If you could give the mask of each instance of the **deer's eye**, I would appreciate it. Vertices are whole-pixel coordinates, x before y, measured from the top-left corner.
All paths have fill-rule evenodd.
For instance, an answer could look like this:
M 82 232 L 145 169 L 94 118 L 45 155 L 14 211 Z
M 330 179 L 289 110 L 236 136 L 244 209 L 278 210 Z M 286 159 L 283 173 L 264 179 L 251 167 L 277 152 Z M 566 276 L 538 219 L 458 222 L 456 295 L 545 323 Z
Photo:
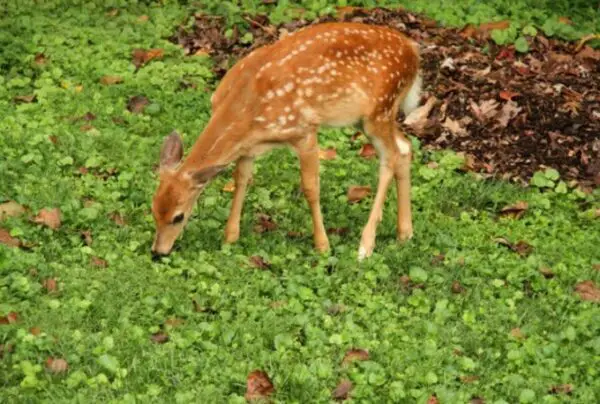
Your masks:
M 184 217 L 184 215 L 182 212 L 174 217 L 172 222 L 173 224 L 177 224 L 183 221 Z

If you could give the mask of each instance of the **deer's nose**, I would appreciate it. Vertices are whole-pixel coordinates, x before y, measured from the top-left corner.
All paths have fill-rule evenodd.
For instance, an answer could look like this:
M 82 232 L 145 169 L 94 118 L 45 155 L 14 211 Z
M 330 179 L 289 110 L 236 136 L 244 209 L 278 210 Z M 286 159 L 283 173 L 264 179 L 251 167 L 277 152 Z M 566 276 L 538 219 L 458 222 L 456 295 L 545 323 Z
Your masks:
M 160 258 L 166 256 L 170 254 L 163 254 L 158 252 L 154 250 L 152 250 L 151 253 L 152 257 L 152 261 L 154 261 L 155 262 L 160 260 Z

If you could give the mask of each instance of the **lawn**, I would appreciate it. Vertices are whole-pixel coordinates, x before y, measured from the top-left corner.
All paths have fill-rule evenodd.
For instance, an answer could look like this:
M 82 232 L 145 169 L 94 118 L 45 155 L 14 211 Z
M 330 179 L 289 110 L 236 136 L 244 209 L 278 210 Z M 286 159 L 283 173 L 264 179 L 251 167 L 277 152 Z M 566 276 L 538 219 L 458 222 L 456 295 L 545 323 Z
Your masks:
M 474 403 L 600 402 L 600 192 L 596 189 L 580 189 L 552 169 L 539 172 L 529 187 L 487 178 L 465 167 L 464 157 L 451 151 L 425 149 L 418 136 L 410 136 L 415 148 L 412 192 L 415 238 L 402 245 L 395 242 L 396 193 L 389 193 L 373 257 L 358 264 L 357 246 L 372 203 L 373 193 L 357 203 L 348 203 L 347 192 L 352 185 L 377 185 L 377 160 L 359 156 L 366 137 L 353 138 L 355 130 L 321 130 L 321 148 L 335 148 L 335 158 L 321 160 L 322 208 L 333 251 L 324 257 L 312 250 L 310 214 L 300 192 L 298 160 L 289 150 L 277 150 L 257 161 L 243 216 L 239 243 L 223 246 L 223 231 L 231 201 L 231 168 L 207 187 L 174 254 L 155 263 L 150 254 L 154 226 L 149 204 L 157 182 L 155 170 L 163 137 L 176 128 L 188 151 L 209 118 L 210 96 L 217 82 L 209 55 L 189 56 L 169 39 L 198 7 L 170 2 L 90 2 L 77 6 L 30 0 L 11 4 L 0 14 L 0 306 L 0 402 L 229 403 L 245 402 L 248 375 L 255 370 L 265 371 L 273 385 L 272 400 L 285 403 L 331 402 L 334 389 L 347 379 L 349 402 Z M 534 1 L 461 1 L 445 12 L 440 1 L 409 1 L 406 6 L 452 26 L 508 18 L 546 28 L 545 33 L 569 40 L 600 29 L 599 13 L 584 1 L 533 7 Z M 206 11 L 228 16 L 230 24 L 242 24 L 242 11 L 269 12 L 274 22 L 283 22 L 301 6 L 310 19 L 335 8 L 322 1 L 281 2 L 279 6 L 247 0 L 240 9 L 230 3 L 209 2 Z M 511 32 L 497 41 L 517 41 L 520 32 Z M 554 23 L 560 15 L 571 17 L 574 25 Z

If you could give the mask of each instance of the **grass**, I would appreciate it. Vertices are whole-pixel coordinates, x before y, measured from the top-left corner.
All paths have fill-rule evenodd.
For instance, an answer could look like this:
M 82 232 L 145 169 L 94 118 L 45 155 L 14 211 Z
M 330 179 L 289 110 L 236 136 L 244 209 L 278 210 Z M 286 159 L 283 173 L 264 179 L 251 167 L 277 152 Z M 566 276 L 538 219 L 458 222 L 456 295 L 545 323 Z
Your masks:
M 161 263 L 152 262 L 149 251 L 154 230 L 149 205 L 157 180 L 152 173 L 163 137 L 176 127 L 190 147 L 207 120 L 213 79 L 208 58 L 184 57 L 181 50 L 164 39 L 187 14 L 178 4 L 127 6 L 115 16 L 105 14 L 111 7 L 90 4 L 63 9 L 49 4 L 11 5 L 2 21 L 0 94 L 1 200 L 15 200 L 35 212 L 43 208 L 61 208 L 63 225 L 55 231 L 32 223 L 26 216 L 7 218 L 0 224 L 14 236 L 36 245 L 28 250 L 0 247 L 0 317 L 14 311 L 20 316 L 16 324 L 0 325 L 0 344 L 15 346 L 0 361 L 0 402 L 244 402 L 246 375 L 255 368 L 266 370 L 273 380 L 277 402 L 328 402 L 337 383 L 347 376 L 353 383 L 352 397 L 358 402 L 425 402 L 434 392 L 442 403 L 468 402 L 472 397 L 484 397 L 487 402 L 599 402 L 600 312 L 597 304 L 582 301 L 572 291 L 578 282 L 588 279 L 600 282 L 599 220 L 593 217 L 599 194 L 557 193 L 535 187 L 523 189 L 501 182 L 483 181 L 457 170 L 462 162 L 451 153 L 429 153 L 418 148 L 413 166 L 415 239 L 400 247 L 395 241 L 395 193 L 390 191 L 374 257 L 361 265 L 356 263 L 356 249 L 372 200 L 348 205 L 344 194 L 352 184 L 376 185 L 377 161 L 358 158 L 359 144 L 349 142 L 349 131 L 322 131 L 321 145 L 337 147 L 338 159 L 322 162 L 322 203 L 327 227 L 351 229 L 346 236 L 331 236 L 332 255 L 324 258 L 312 252 L 308 209 L 300 195 L 297 159 L 287 150 L 276 151 L 259 161 L 244 213 L 240 243 L 225 247 L 220 242 L 232 195 L 222 191 L 231 171 L 207 188 L 175 254 Z M 163 48 L 165 56 L 134 72 L 130 51 L 135 48 Z M 530 207 L 520 220 L 497 217 L 502 206 L 525 200 Z M 532 253 L 524 258 L 496 242 L 500 237 L 533 245 Z M 344 353 L 354 347 L 370 350 L 370 360 L 342 367 Z M 254 230 L 256 212 L 271 215 L 278 229 L 258 235 Z M 132 114 L 125 109 L 130 96 L 145 95 L 151 103 L 142 114 Z M 43 369 L 47 357 L 65 358 L 69 372 L 57 375 Z M 249 256 L 260 255 L 272 265 L 267 271 L 250 267 Z M 549 394 L 552 385 L 573 384 L 571 396 Z M 123 84 L 106 86 L 98 82 L 103 75 L 121 75 Z M 163 327 L 171 339 L 158 345 L 150 337 Z M 13 96 L 35 94 L 38 102 L 14 104 Z M 58 289 L 51 294 L 41 285 L 44 279 L 56 279 Z M 85 245 L 79 233 L 91 230 L 92 246 Z M 121 227 L 110 218 L 115 211 L 127 220 Z M 41 66 L 34 62 L 35 53 L 43 53 L 48 61 Z M 97 116 L 93 121 L 72 120 L 89 112 Z M 556 276 L 547 280 L 539 269 L 549 267 Z M 106 269 L 93 264 L 92 256 L 107 261 Z M 288 238 L 287 231 L 302 231 L 304 237 Z M 452 293 L 455 280 L 465 292 Z M 407 274 L 413 282 L 408 286 L 400 279 Z M 197 87 L 181 88 L 182 80 Z

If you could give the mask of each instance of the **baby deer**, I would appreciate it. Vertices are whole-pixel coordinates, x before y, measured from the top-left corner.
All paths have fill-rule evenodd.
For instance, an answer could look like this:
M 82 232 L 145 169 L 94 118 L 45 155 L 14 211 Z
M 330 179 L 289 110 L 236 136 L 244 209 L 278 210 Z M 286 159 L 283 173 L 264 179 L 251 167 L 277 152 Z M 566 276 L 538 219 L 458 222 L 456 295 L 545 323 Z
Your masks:
M 399 240 L 409 239 L 413 233 L 411 213 L 410 184 L 411 144 L 397 127 L 396 118 L 400 107 L 407 114 L 419 105 L 421 82 L 419 70 L 420 58 L 417 44 L 397 31 L 384 27 L 353 23 L 325 23 L 307 27 L 285 37 L 271 45 L 258 48 L 234 65 L 222 80 L 211 99 L 213 115 L 187 157 L 182 162 L 183 146 L 180 137 L 174 133 L 165 138 L 160 155 L 160 182 L 151 204 L 157 231 L 152 248 L 153 256 L 168 255 L 189 218 L 197 199 L 208 182 L 231 163 L 237 163 L 234 173 L 235 189 L 230 213 L 225 230 L 225 243 L 237 242 L 240 232 L 240 216 L 255 157 L 277 146 L 290 146 L 300 158 L 301 184 L 312 215 L 314 246 L 319 251 L 329 250 L 329 243 L 323 222 L 320 204 L 318 128 L 322 125 L 337 127 L 360 123 L 377 150 L 380 161 L 378 186 L 370 216 L 363 230 L 358 255 L 360 260 L 371 255 L 375 246 L 376 228 L 382 217 L 382 209 L 390 183 L 395 177 L 398 203 L 397 236 Z

